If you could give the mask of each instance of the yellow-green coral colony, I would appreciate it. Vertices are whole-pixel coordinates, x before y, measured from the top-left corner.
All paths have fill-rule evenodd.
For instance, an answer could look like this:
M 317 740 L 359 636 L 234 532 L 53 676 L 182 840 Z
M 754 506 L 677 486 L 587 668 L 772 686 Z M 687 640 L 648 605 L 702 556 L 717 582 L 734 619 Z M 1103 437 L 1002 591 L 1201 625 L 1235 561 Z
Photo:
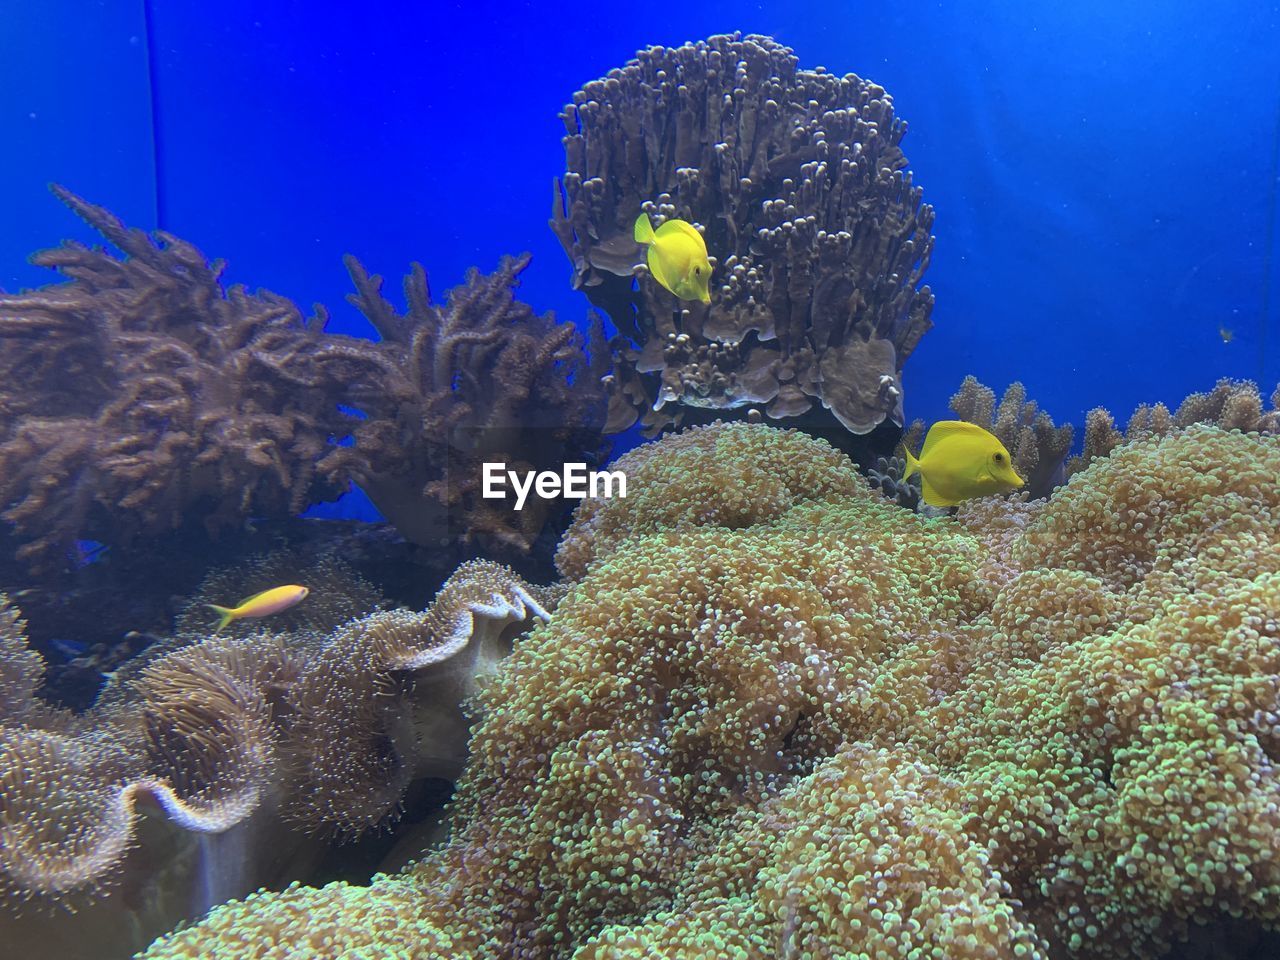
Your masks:
M 971 500 L 952 518 L 926 520 L 881 498 L 824 442 L 760 426 L 720 425 L 688 432 L 628 454 L 636 496 L 585 506 L 560 548 L 559 565 L 570 588 L 551 620 L 529 633 L 478 699 L 480 713 L 447 844 L 369 889 L 300 887 L 216 909 L 209 919 L 151 947 L 146 960 L 215 956 L 223 960 L 260 960 L 329 945 L 339 957 L 565 957 L 581 960 L 733 957 L 1158 958 L 1193 925 L 1235 916 L 1267 926 L 1280 922 L 1280 794 L 1271 769 L 1280 661 L 1280 488 L 1280 439 L 1201 426 L 1115 448 L 1047 501 Z

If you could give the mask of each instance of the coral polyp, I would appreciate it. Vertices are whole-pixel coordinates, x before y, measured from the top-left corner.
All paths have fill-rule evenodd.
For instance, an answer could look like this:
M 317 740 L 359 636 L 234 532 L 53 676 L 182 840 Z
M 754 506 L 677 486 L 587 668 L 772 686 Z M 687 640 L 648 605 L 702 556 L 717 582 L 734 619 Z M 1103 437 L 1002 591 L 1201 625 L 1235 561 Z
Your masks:
M 576 577 L 551 620 L 531 630 L 476 700 L 480 712 L 447 843 L 373 889 L 408 898 L 379 946 L 414 957 L 438 957 L 441 935 L 459 955 L 499 958 L 802 957 L 884 956 L 1157 958 L 1194 927 L 1280 921 L 1280 789 L 1273 768 L 1280 668 L 1280 527 L 1273 476 L 1280 470 L 1280 440 L 1202 425 L 1123 445 L 1077 475 L 1049 501 L 981 500 L 954 517 L 927 519 L 885 499 L 818 440 L 762 426 L 720 425 L 659 442 L 634 456 L 661 495 L 595 505 L 564 542 L 561 565 Z M 330 905 L 338 894 L 330 888 L 234 904 L 144 955 L 150 960 L 213 952 L 230 960 L 283 956 L 304 939 L 276 939 L 276 912 L 303 898 Z M 759 463 L 786 463 L 810 493 L 798 496 Z M 377 919 L 354 908 L 343 925 L 372 935 Z M 715 477 L 676 469 L 714 451 Z

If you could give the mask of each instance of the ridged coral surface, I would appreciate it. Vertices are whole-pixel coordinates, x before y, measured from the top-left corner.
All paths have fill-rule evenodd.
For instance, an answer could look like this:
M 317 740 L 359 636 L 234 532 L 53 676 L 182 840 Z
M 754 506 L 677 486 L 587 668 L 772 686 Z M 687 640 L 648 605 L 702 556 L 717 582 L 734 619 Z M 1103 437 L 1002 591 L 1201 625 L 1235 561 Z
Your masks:
M 573 583 L 551 620 L 524 638 L 484 692 L 449 844 L 355 898 L 327 957 L 394 956 L 637 960 L 641 958 L 1028 957 L 1156 958 L 1197 923 L 1272 928 L 1280 917 L 1280 793 L 1273 768 L 1280 681 L 1280 440 L 1203 426 L 1123 446 L 1074 477 L 1047 502 L 980 501 L 953 518 L 925 519 L 879 497 L 817 440 L 740 424 L 664 441 L 636 459 L 670 491 L 596 506 L 571 536 Z M 329 892 L 289 892 L 230 907 L 146 954 L 147 960 L 204 955 L 239 960 L 284 956 L 282 935 L 302 950 L 312 930 L 275 919 L 303 896 L 331 905 Z M 701 463 L 696 511 L 681 509 L 680 459 Z M 824 480 L 808 495 L 779 488 L 771 463 Z M 393 918 L 359 904 L 402 894 Z M 741 512 L 758 494 L 758 514 Z

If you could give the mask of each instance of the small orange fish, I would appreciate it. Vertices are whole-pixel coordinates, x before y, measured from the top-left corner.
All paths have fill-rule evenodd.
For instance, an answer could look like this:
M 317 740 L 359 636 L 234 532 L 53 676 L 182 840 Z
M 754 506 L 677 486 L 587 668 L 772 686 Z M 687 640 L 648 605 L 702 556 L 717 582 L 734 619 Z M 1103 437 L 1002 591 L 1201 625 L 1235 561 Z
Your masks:
M 214 632 L 215 636 L 231 622 L 247 618 L 261 618 L 285 611 L 298 603 L 308 595 L 309 591 L 308 587 L 297 585 L 286 585 L 269 589 L 244 599 L 233 609 L 213 604 L 206 604 L 221 616 Z
M 1218 334 L 1224 344 L 1232 342 L 1234 338 L 1234 331 L 1223 324 L 1220 324 L 1218 328 Z

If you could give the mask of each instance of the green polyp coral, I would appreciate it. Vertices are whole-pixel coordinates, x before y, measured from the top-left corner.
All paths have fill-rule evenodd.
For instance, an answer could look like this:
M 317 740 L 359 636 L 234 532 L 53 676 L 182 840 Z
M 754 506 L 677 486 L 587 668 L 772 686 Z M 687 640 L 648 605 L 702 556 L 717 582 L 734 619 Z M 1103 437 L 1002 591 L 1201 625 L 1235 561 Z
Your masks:
M 452 937 L 425 918 L 415 903 L 414 891 L 402 884 L 375 881 L 371 886 L 362 887 L 336 882 L 317 889 L 294 885 L 276 894 L 260 894 L 215 908 L 198 927 L 175 933 L 143 954 L 185 960 L 210 957 L 227 960 L 250 957 L 277 960 L 300 957 L 351 958 L 440 958 L 458 957 Z
M 1202 425 L 1123 445 L 1075 476 L 1048 501 L 976 500 L 952 518 L 926 520 L 883 499 L 821 441 L 761 426 L 718 425 L 662 441 L 634 455 L 634 496 L 584 508 L 560 550 L 569 589 L 550 621 L 528 633 L 475 700 L 479 715 L 447 842 L 399 875 L 377 879 L 371 892 L 264 894 L 152 947 L 147 960 L 206 954 L 234 960 L 292 956 L 313 946 L 312 928 L 277 923 L 274 913 L 314 897 L 345 913 L 342 938 L 326 941 L 325 957 L 362 958 L 373 943 L 392 956 L 435 957 L 446 941 L 454 957 L 595 960 L 715 958 L 1157 958 L 1198 924 L 1274 929 L 1280 920 L 1280 792 L 1273 769 L 1280 712 L 1280 439 Z

